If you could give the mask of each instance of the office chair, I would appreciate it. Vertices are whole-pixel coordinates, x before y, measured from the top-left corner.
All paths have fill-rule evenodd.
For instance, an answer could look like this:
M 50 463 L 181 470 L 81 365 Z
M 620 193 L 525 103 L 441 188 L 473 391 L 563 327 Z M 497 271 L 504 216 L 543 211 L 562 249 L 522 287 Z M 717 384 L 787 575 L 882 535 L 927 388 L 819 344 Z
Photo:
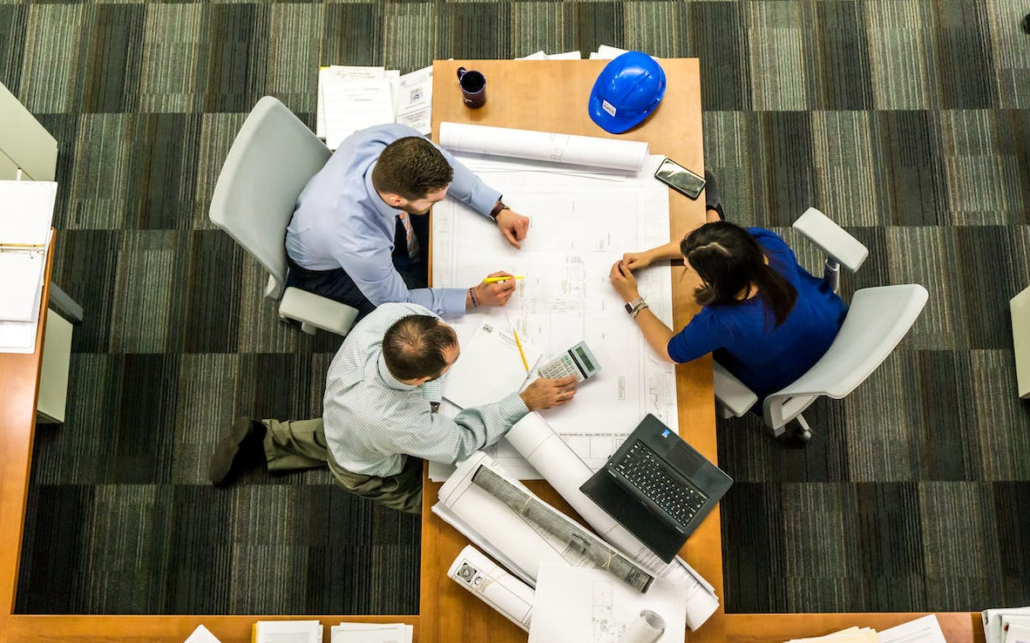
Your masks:
M 928 300 L 928 293 L 922 285 L 910 284 L 860 289 L 855 292 L 845 321 L 826 354 L 801 377 L 785 388 L 767 396 L 763 404 L 763 420 L 776 438 L 784 435 L 790 420 L 797 420 L 800 428 L 794 435 L 806 442 L 812 438 L 811 428 L 801 413 L 822 395 L 839 400 L 849 394 L 874 372 L 908 332 Z M 792 226 L 828 254 L 823 277 L 836 293 L 839 282 L 839 267 L 843 265 L 854 273 L 869 254 L 864 246 L 818 210 L 811 208 Z M 742 417 L 758 400 L 758 396 L 716 361 L 714 367 L 715 394 L 724 417 Z
M 324 144 L 291 112 L 274 97 L 263 97 L 256 105 L 245 121 L 230 150 L 216 184 L 209 212 L 211 221 L 227 233 L 264 267 L 269 274 L 264 296 L 279 302 L 278 313 L 281 320 L 299 321 L 302 332 L 313 335 L 319 329 L 345 336 L 353 325 L 358 311 L 354 308 L 315 294 L 285 285 L 287 271 L 285 233 L 300 193 L 310 178 L 324 166 L 331 154 Z

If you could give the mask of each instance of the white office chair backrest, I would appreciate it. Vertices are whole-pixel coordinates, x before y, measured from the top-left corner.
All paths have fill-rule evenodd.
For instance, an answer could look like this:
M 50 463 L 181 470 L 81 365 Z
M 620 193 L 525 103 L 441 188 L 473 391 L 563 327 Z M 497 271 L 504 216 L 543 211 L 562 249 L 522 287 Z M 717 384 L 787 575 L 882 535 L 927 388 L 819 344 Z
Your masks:
M 837 336 L 826 354 L 804 375 L 786 388 L 772 395 L 766 399 L 811 395 L 825 395 L 837 399 L 843 398 L 856 388 L 884 361 L 906 334 L 918 317 L 928 300 L 928 293 L 922 285 L 911 284 L 861 289 L 854 294 L 848 314 Z
M 286 273 L 285 233 L 300 193 L 310 178 L 324 166 L 331 154 L 324 144 L 288 109 L 274 97 L 264 97 L 256 105 L 244 123 L 231 148 L 217 182 L 209 212 L 211 221 L 225 231 L 262 264 L 272 277 L 266 295 L 277 299 L 281 296 Z

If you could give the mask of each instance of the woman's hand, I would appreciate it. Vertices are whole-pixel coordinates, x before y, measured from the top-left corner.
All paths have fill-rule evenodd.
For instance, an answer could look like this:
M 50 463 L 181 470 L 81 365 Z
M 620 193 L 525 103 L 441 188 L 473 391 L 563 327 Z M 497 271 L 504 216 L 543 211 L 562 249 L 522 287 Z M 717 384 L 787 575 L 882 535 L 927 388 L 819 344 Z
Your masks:
M 633 271 L 643 269 L 649 266 L 653 260 L 650 251 L 639 252 L 625 253 L 623 256 L 622 262 L 628 270 Z
M 620 260 L 613 265 L 610 274 L 610 281 L 613 287 L 624 301 L 628 303 L 638 298 L 639 294 L 636 280 L 631 271 L 626 265 L 624 260 Z

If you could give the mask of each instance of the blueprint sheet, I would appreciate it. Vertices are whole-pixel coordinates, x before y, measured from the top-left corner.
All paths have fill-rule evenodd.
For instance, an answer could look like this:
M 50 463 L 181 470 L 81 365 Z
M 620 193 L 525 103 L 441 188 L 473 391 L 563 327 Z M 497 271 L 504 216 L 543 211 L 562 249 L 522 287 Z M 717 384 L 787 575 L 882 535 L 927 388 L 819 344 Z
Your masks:
M 609 282 L 610 266 L 626 252 L 650 248 L 669 241 L 668 189 L 652 177 L 662 157 L 651 156 L 638 175 L 629 176 L 544 163 L 468 155 L 456 157 L 491 186 L 501 191 L 508 206 L 531 219 L 530 230 L 519 251 L 509 246 L 493 223 L 450 198 L 436 205 L 433 212 L 433 285 L 439 287 L 470 287 L 497 269 L 524 276 L 508 305 L 448 320 L 463 340 L 486 319 L 500 327 L 513 326 L 523 340 L 539 348 L 547 359 L 585 339 L 601 364 L 601 372 L 582 384 L 570 405 L 541 412 L 544 418 L 593 471 L 599 468 L 647 413 L 652 413 L 670 427 L 678 427 L 674 366 L 661 361 L 651 350 Z M 656 266 L 636 274 L 640 288 L 657 317 L 672 326 L 671 271 Z M 489 450 L 505 468 L 524 479 L 540 477 L 510 448 L 499 447 Z M 432 466 L 431 475 L 437 479 L 447 470 Z

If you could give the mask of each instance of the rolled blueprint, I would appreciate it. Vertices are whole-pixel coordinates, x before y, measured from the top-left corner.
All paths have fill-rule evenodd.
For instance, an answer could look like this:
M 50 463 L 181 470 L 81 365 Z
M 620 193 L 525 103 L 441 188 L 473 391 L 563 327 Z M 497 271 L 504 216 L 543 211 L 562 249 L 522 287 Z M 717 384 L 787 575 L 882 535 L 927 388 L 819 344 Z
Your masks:
M 466 546 L 452 564 L 446 575 L 522 629 L 528 632 L 530 628 L 535 597 L 533 589 L 510 574 L 472 546 Z
M 663 636 L 665 629 L 665 623 L 663 618 L 658 614 L 650 610 L 642 610 L 637 618 L 629 623 L 618 643 L 655 643 Z
M 649 155 L 649 145 L 645 142 L 612 139 L 444 122 L 440 128 L 440 145 L 449 151 L 509 157 L 591 167 L 612 169 L 635 173 L 640 171 Z
M 510 484 L 528 494 L 529 490 L 506 474 L 492 458 L 483 452 L 478 452 L 458 465 L 455 472 L 439 490 L 439 501 L 431 510 L 529 585 L 534 586 L 541 564 L 548 563 L 563 566 L 596 568 L 600 567 L 582 546 L 583 540 L 591 540 L 606 547 L 601 539 L 577 525 L 581 532 L 573 542 L 542 529 L 473 482 L 473 475 L 484 467 L 493 471 Z M 551 507 L 557 518 L 575 526 L 573 521 Z M 638 568 L 643 575 L 645 570 Z
M 604 540 L 610 543 L 636 562 L 658 576 L 686 581 L 691 589 L 687 606 L 687 624 L 693 631 L 701 626 L 718 608 L 719 602 L 711 585 L 679 557 L 666 564 L 635 537 L 578 489 L 594 474 L 572 449 L 551 428 L 537 413 L 530 413 L 512 427 L 505 437 L 508 441 Z
M 489 468 L 480 466 L 473 476 L 474 483 L 505 504 L 508 508 L 529 520 L 540 529 L 565 542 L 569 543 L 569 547 L 577 549 L 597 567 L 605 570 L 640 592 L 645 593 L 655 579 L 627 558 L 620 552 L 534 496 L 510 483 Z

